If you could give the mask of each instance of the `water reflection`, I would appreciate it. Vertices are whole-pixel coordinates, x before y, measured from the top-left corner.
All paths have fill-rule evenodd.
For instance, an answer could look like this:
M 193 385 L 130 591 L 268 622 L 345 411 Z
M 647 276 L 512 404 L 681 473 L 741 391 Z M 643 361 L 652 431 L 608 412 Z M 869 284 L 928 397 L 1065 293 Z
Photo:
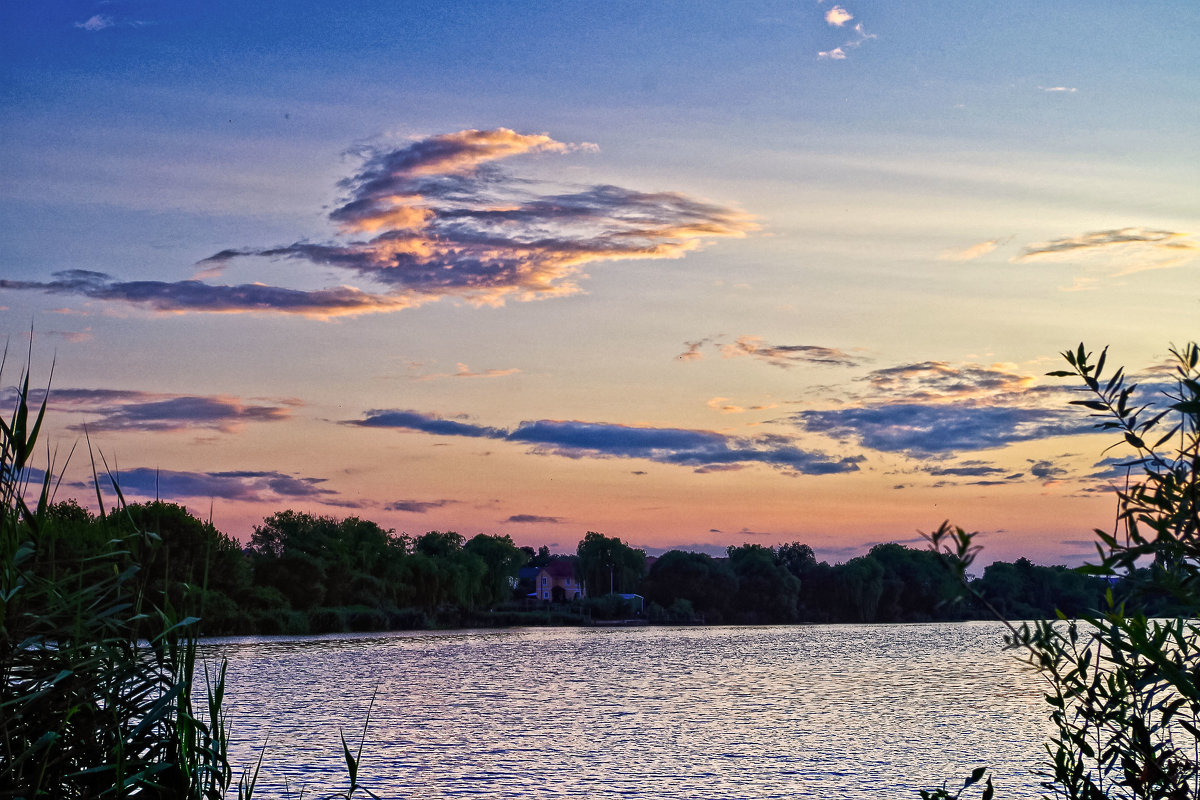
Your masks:
M 263 797 L 285 797 L 285 786 L 313 797 L 347 785 L 337 730 L 356 742 L 373 692 L 378 691 L 360 773 L 364 784 L 383 797 L 630 797 L 637 798 L 908 797 L 983 763 L 993 764 L 1004 797 L 1037 797 L 1036 781 L 1026 770 L 1038 761 L 1046 728 L 1037 679 L 1001 650 L 999 625 L 967 624 L 737 628 L 535 629 L 269 639 L 212 640 L 204 649 L 208 659 L 228 658 L 235 763 L 251 764 L 262 741 L 270 740 L 259 791 Z

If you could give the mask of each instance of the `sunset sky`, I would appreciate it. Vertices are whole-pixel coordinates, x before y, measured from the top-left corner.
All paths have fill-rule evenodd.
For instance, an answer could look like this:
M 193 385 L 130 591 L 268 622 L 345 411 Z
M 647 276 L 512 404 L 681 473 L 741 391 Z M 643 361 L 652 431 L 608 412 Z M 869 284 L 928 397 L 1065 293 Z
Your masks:
M 843 561 L 884 540 L 911 543 L 946 519 L 984 533 L 985 560 L 1027 555 L 1043 563 L 1079 563 L 1091 550 L 1089 531 L 1112 526 L 1112 457 L 1061 379 L 1045 377 L 1079 341 L 1155 381 L 1169 348 L 1200 336 L 1200 3 L 726 2 L 189 3 L 109 0 L 5 4 L 0 14 L 0 319 L 11 346 L 3 385 L 17 379 L 32 326 L 35 384 L 55 362 L 48 436 L 63 456 L 86 430 L 131 497 L 176 500 L 244 541 L 265 515 L 287 508 L 372 519 L 399 532 L 509 533 L 517 543 L 568 551 L 591 529 L 654 551 L 676 547 L 719 553 L 727 544 L 807 541 L 823 560 Z M 90 500 L 88 459 L 77 451 L 58 495 Z

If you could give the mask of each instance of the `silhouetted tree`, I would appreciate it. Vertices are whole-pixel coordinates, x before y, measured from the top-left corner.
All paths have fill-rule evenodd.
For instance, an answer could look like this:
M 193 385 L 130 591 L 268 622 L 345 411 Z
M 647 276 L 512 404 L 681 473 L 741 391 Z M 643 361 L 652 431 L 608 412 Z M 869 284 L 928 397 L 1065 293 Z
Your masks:
M 239 608 L 251 583 L 250 567 L 237 542 L 208 523 L 197 518 L 181 505 L 160 501 L 128 505 L 109 514 L 106 523 L 100 525 L 112 536 L 128 536 L 138 530 L 151 535 L 136 545 L 142 551 L 136 554 L 147 583 L 170 600 L 180 612 L 202 617 L 201 630 L 207 634 L 237 632 L 243 627 L 239 621 L 245 615 Z
M 256 584 L 273 587 L 287 598 L 292 609 L 306 610 L 325 605 L 329 575 L 334 564 L 338 523 L 330 517 L 317 517 L 306 513 L 286 510 L 267 517 L 262 525 L 255 527 L 251 540 Z
M 937 555 L 925 549 L 911 549 L 896 543 L 888 543 L 874 546 L 866 556 L 883 566 L 880 598 L 874 621 L 926 621 L 952 615 L 951 603 L 961 594 L 957 580 L 944 567 Z
M 512 583 L 525 560 L 525 553 L 514 544 L 510 536 L 487 535 L 480 533 L 465 544 L 466 552 L 479 558 L 485 566 L 485 575 L 480 599 L 484 605 L 492 605 L 506 599 L 510 594 Z
M 784 623 L 797 621 L 797 598 L 801 582 L 779 562 L 775 551 L 771 548 L 756 544 L 745 544 L 739 547 L 729 547 L 727 551 L 732 570 L 737 579 L 737 591 L 734 603 L 734 610 L 739 621 L 748 622 Z
M 727 561 L 714 559 L 707 554 L 675 550 L 664 553 L 653 565 L 644 583 L 644 593 L 648 603 L 655 603 L 665 609 L 675 609 L 680 616 L 692 617 L 692 613 L 700 614 L 708 622 L 720 622 L 727 617 L 737 591 L 737 579 Z M 684 600 L 688 606 L 678 605 Z
M 878 616 L 879 603 L 883 593 L 884 568 L 878 561 L 865 555 L 834 566 L 831 577 L 837 588 L 837 598 L 840 602 L 833 610 L 833 619 L 840 621 L 863 622 L 874 622 Z
M 617 537 L 607 537 L 600 533 L 589 531 L 579 543 L 577 549 L 579 576 L 586 586 L 588 596 L 593 597 L 611 592 L 624 593 L 636 593 L 645 574 L 645 551 L 628 546 Z

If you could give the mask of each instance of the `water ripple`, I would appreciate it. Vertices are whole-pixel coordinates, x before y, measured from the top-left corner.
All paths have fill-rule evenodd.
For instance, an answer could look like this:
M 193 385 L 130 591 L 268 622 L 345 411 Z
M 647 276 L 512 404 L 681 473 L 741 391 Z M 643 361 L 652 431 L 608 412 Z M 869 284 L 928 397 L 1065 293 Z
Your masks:
M 347 785 L 338 730 L 356 744 L 372 693 L 378 692 L 364 751 L 360 779 L 380 797 L 575 798 L 841 798 L 916 797 L 917 790 L 960 780 L 973 766 L 992 764 L 999 794 L 1010 798 L 1037 797 L 1037 783 L 1028 768 L 1038 762 L 1047 728 L 1037 679 L 1001 650 L 1001 629 L 994 624 L 729 628 L 540 629 L 327 637 L 210 640 L 203 652 L 210 661 L 228 657 L 234 763 L 252 764 L 263 741 L 270 742 L 257 795 L 267 798 L 322 795 Z

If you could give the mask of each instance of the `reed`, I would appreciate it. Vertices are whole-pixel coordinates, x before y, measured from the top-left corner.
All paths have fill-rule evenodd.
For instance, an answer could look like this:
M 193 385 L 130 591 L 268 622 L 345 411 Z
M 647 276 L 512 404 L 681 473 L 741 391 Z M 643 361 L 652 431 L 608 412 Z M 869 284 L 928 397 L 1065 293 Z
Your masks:
M 197 681 L 195 618 L 178 615 L 167 598 L 150 592 L 137 563 L 156 535 L 142 529 L 110 539 L 99 552 L 83 555 L 56 552 L 54 520 L 49 513 L 57 483 L 53 456 L 48 451 L 44 470 L 31 466 L 46 411 L 46 400 L 33 404 L 28 367 L 19 379 L 11 414 L 0 422 L 0 733 L 4 734 L 0 764 L 0 797 L 69 798 L 144 796 L 220 799 L 233 784 L 227 754 L 227 726 L 222 706 L 225 689 L 225 666 Z M 249 798 L 254 782 L 243 780 L 239 795 Z M 110 513 L 121 514 L 123 499 L 114 481 L 118 501 Z M 0 380 L 7 360 L 7 348 L 0 364 Z
M 61 546 L 62 511 L 56 515 L 55 494 L 72 453 L 58 470 L 48 449 L 44 469 L 32 465 L 47 406 L 49 387 L 35 404 L 28 367 L 20 375 L 9 417 L 0 419 L 0 735 L 0 798 L 71 800 L 87 798 L 153 797 L 174 800 L 252 799 L 263 764 L 264 746 L 253 769 L 243 770 L 236 780 L 228 758 L 229 730 L 225 706 L 227 666 L 223 661 L 214 671 L 196 661 L 200 618 L 179 613 L 171 598 L 205 593 L 208 587 L 154 580 L 146 568 L 161 537 L 129 514 L 118 480 L 88 442 L 100 518 L 110 521 L 111 538 L 90 550 Z M 339 733 L 351 784 L 336 797 L 374 796 L 358 779 L 370 713 L 368 708 L 356 754 Z M 106 481 L 116 499 L 107 510 L 101 486 Z M 7 346 L 0 358 L 0 383 L 8 355 Z

